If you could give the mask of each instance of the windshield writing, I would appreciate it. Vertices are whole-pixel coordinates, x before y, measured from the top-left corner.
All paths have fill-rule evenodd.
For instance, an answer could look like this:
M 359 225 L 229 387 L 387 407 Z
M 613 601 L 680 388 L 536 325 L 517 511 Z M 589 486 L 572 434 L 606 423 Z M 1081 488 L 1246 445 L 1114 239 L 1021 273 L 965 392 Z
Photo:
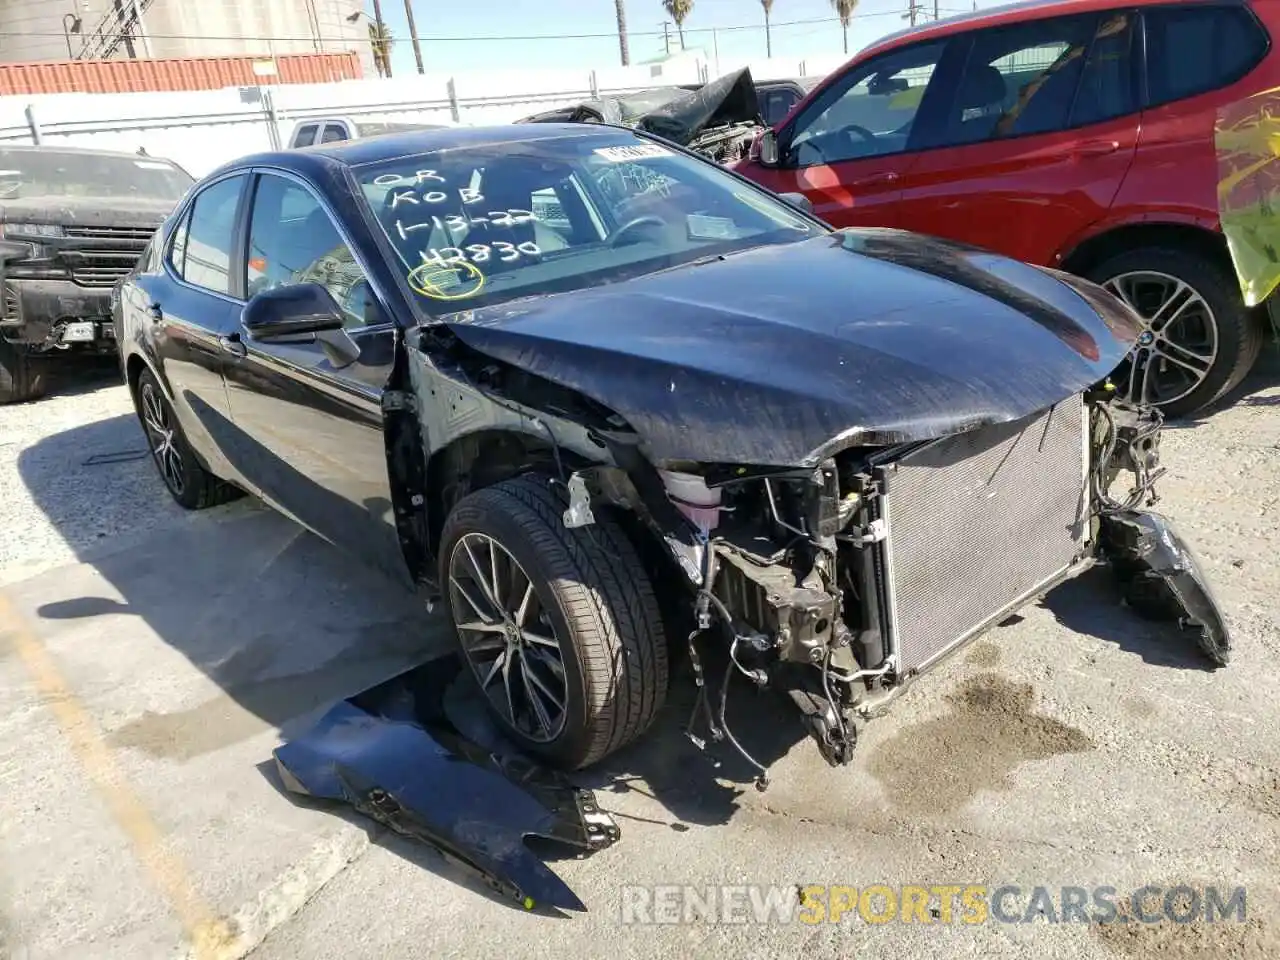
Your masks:
M 715 166 L 630 134 L 611 131 L 424 154 L 356 168 L 363 195 L 391 244 L 409 284 L 428 313 L 437 313 L 541 293 L 561 292 L 620 280 L 717 254 L 726 254 L 765 244 L 798 241 L 823 230 L 768 194 L 736 180 Z

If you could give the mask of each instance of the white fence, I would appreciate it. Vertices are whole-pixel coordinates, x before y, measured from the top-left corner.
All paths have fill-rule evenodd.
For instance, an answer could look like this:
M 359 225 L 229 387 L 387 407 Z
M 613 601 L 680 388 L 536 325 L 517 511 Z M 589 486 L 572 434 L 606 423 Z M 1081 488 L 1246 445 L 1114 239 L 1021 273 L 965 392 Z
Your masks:
M 451 122 L 472 125 L 510 122 L 529 114 L 571 104 L 590 96 L 702 81 L 715 76 L 715 69 L 695 56 L 648 66 L 616 67 L 591 71 L 487 71 L 453 76 L 432 75 L 321 84 L 238 88 L 207 91 L 121 94 L 68 94 L 0 97 L 0 142 L 38 142 L 134 152 L 143 147 L 150 156 L 171 158 L 198 178 L 231 159 L 286 144 L 295 125 L 303 119 L 337 115 L 374 121 Z M 801 62 L 772 60 L 749 63 L 757 80 L 825 73 L 839 64 L 839 57 Z M 720 64 L 724 72 L 747 64 Z

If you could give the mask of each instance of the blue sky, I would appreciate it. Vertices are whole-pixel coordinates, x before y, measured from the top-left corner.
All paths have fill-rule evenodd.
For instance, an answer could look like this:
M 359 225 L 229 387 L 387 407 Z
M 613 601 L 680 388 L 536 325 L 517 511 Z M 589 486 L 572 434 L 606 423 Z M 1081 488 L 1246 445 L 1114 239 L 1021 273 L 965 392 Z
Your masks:
M 465 3 L 412 0 L 426 67 L 431 71 L 461 72 L 491 65 L 507 68 L 587 68 L 620 63 L 613 0 L 557 0 L 553 3 Z M 695 0 L 693 11 L 686 21 L 686 45 L 712 51 L 713 38 L 722 60 L 765 57 L 763 14 L 759 0 Z M 842 30 L 829 0 L 775 0 L 772 13 L 774 56 L 798 60 L 806 56 L 842 53 Z M 880 36 L 906 25 L 907 0 L 860 0 L 848 35 L 851 53 Z M 632 63 L 663 53 L 662 22 L 667 19 L 661 0 L 626 0 Z M 404 0 L 381 0 L 383 17 L 398 40 L 392 66 L 397 75 L 409 75 L 416 69 L 405 20 Z M 942 16 L 972 9 L 974 0 L 939 0 Z M 493 39 L 500 37 L 554 37 L 559 39 Z M 920 0 L 931 17 L 934 0 Z M 994 0 L 977 0 L 977 7 L 992 6 Z M 673 48 L 679 48 L 674 28 L 670 29 Z

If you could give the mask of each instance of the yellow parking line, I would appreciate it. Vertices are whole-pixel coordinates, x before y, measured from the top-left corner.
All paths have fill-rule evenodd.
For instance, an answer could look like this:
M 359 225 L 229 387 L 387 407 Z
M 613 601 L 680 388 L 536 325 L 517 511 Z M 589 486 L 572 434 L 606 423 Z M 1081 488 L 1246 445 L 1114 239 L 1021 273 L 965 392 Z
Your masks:
M 198 960 L 214 960 L 225 955 L 235 938 L 231 925 L 219 919 L 199 897 L 180 859 L 169 850 L 165 837 L 144 804 L 125 779 L 89 713 L 68 684 L 45 645 L 7 597 L 0 590 L 0 638 L 16 652 L 44 703 L 51 709 L 77 760 L 133 849 L 157 890 L 166 898 L 180 922 Z

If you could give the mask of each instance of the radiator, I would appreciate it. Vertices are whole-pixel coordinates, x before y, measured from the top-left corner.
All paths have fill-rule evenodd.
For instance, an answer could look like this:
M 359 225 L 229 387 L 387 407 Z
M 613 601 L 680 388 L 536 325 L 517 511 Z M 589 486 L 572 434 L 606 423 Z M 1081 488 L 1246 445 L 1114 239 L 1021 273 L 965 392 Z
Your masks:
M 955 647 L 996 622 L 1059 578 L 1080 556 L 1088 537 L 1088 417 L 1078 394 L 1051 409 L 1021 420 L 932 441 L 876 468 L 882 491 L 880 510 L 885 530 L 881 559 L 888 609 L 888 653 L 896 655 L 899 676 L 924 669 Z

